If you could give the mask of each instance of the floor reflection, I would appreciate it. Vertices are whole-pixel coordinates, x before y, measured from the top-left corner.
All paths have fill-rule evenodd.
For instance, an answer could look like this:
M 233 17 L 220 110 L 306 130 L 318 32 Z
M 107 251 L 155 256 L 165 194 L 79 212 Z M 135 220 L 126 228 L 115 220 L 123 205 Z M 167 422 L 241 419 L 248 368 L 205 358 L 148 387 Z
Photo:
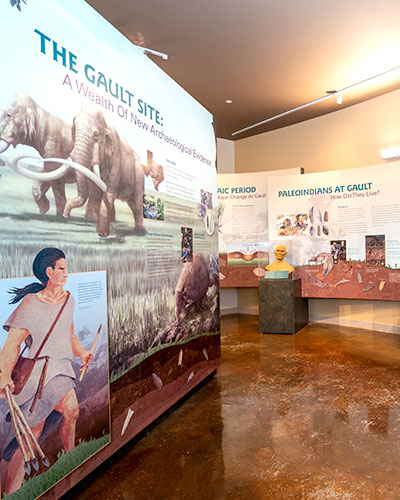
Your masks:
M 400 378 L 400 336 L 373 333 L 343 327 L 309 326 L 293 336 L 259 334 L 257 317 L 240 315 L 222 318 L 222 364 L 217 376 L 91 484 L 73 498 L 83 499 L 99 498 L 117 500 L 181 499 L 310 500 L 400 500 Z
M 400 465 L 399 407 L 400 338 L 396 336 L 356 331 L 348 328 L 316 327 L 309 326 L 295 336 L 261 335 L 259 346 L 259 364 L 252 363 L 252 376 L 246 380 L 241 376 L 240 388 L 236 395 L 236 406 L 227 414 L 225 410 L 225 397 L 222 393 L 222 416 L 229 416 L 230 426 L 224 426 L 223 445 L 226 472 L 236 478 L 226 489 L 226 498 L 235 498 L 286 499 L 400 499 L 400 488 L 398 482 Z M 240 326 L 236 332 L 230 325 L 228 334 L 224 335 L 224 349 L 229 363 L 235 365 L 235 355 L 244 363 L 243 355 L 228 346 L 237 344 L 243 333 Z M 246 429 L 239 429 L 234 422 L 245 420 L 244 414 L 249 415 Z M 248 331 L 245 337 L 247 343 L 254 339 L 256 333 Z M 248 457 L 244 464 L 239 464 L 237 455 Z M 240 449 L 232 446 L 232 442 L 240 442 Z M 224 377 L 225 367 L 223 363 L 220 376 Z M 246 319 L 239 318 L 238 325 Z M 230 390 L 229 398 L 235 397 Z

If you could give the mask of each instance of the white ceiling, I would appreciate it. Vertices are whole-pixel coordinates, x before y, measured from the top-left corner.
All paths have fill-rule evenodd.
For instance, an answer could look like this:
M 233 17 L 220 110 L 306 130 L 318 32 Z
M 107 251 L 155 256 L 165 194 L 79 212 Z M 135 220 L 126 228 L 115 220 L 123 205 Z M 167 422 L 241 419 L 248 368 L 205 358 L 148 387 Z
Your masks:
M 323 0 L 149 0 L 142 1 L 123 0 L 88 0 L 90 4 L 113 25 L 134 43 L 169 54 L 168 62 L 156 57 L 151 58 L 216 117 L 217 136 L 228 139 L 237 139 L 294 123 L 339 109 L 334 98 L 234 137 L 233 132 L 323 96 L 330 90 L 338 90 L 400 65 L 400 0 L 338 0 L 334 2 Z M 342 107 L 400 88 L 400 70 L 391 77 L 360 87 L 345 94 Z M 233 104 L 226 104 L 225 99 L 232 99 Z

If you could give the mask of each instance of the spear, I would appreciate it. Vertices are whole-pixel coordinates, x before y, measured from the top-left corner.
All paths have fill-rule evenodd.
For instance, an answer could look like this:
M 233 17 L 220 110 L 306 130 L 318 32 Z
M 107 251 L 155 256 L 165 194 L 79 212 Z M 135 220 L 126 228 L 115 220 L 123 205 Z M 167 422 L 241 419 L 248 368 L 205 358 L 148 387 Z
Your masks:
M 30 441 L 23 423 L 20 417 L 17 413 L 15 413 L 16 421 L 18 427 L 27 446 L 30 456 L 30 462 L 34 469 L 37 471 L 39 470 L 39 463 L 36 457 L 32 447 Z M 15 400 L 12 400 L 13 404 L 15 404 Z M 14 409 L 15 411 L 15 407 L 14 405 Z
M 98 329 L 94 340 L 91 348 L 89 352 L 91 354 L 93 354 L 94 350 L 95 347 L 102 327 L 102 324 L 100 324 Z M 88 364 L 84 363 L 80 368 L 81 372 L 79 380 L 81 382 L 85 374 L 88 370 Z
M 10 394 L 11 401 L 13 405 L 14 409 L 18 415 L 21 421 L 33 443 L 36 449 L 39 454 L 43 464 L 48 468 L 50 464 L 48 459 L 45 455 L 33 433 L 28 424 L 21 410 L 17 404 L 16 403 L 12 395 Z M 35 468 L 35 464 L 33 464 L 34 466 Z
M 17 441 L 22 453 L 24 460 L 24 468 L 27 475 L 30 475 L 31 471 L 30 460 L 27 454 L 21 435 L 20 430 L 18 426 L 16 416 L 14 412 L 14 407 L 12 403 L 11 394 L 8 386 L 6 386 L 5 389 L 8 404 L 10 412 L 12 424 Z

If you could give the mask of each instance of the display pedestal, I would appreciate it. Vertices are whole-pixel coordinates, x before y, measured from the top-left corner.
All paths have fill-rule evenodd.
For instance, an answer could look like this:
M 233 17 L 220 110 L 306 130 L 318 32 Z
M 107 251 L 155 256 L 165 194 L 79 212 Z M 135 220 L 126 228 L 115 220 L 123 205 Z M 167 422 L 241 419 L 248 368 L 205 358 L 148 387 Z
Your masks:
M 301 297 L 301 279 L 260 279 L 258 283 L 259 305 L 259 327 L 261 333 L 282 334 L 294 334 L 299 330 L 308 324 L 308 299 Z

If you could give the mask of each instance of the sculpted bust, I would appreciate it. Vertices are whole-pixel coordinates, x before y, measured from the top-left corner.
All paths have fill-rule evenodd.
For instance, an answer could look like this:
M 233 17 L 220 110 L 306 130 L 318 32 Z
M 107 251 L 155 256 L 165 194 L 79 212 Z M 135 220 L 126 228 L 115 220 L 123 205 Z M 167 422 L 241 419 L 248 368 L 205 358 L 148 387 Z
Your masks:
M 276 260 L 264 268 L 268 271 L 288 271 L 289 273 L 293 272 L 294 268 L 288 263 L 284 260 L 284 256 L 285 257 L 287 253 L 285 245 L 278 245 L 275 249 L 274 253 L 276 258 Z

